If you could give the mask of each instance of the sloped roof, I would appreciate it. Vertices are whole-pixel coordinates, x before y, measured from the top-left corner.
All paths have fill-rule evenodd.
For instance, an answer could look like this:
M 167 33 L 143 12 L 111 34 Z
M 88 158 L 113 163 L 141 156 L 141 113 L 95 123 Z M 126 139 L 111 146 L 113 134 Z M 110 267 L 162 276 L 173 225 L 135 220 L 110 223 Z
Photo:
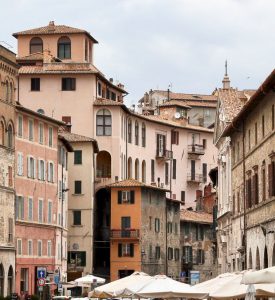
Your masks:
M 123 188 L 132 187 L 141 187 L 153 189 L 162 191 L 164 192 L 168 192 L 169 190 L 155 186 L 151 185 L 147 185 L 134 179 L 128 179 L 120 181 L 113 183 L 108 186 L 112 188 L 115 187 L 119 187 Z
M 121 106 L 125 105 L 121 102 L 116 101 L 108 99 L 102 98 L 100 99 L 96 99 L 93 103 L 94 106 L 102 106 L 100 105 L 105 106 Z
M 159 107 L 165 107 L 174 106 L 178 106 L 184 108 L 190 109 L 192 108 L 185 103 L 181 101 L 175 100 L 169 100 L 171 101 L 167 101 L 159 105 Z M 146 106 L 145 108 L 147 108 Z
M 98 43 L 90 34 L 90 33 L 85 30 L 67 26 L 65 25 L 55 25 L 53 21 L 50 21 L 48 25 L 46 26 L 36 28 L 18 32 L 12 34 L 16 39 L 18 36 L 27 35 L 40 35 L 59 34 L 72 34 L 83 33 L 90 37 L 93 41 L 94 43 Z
M 188 210 L 184 209 L 182 209 L 180 213 L 180 219 L 181 221 L 197 223 L 210 224 L 214 223 L 213 222 L 213 215 L 205 212 L 195 211 Z
M 172 93 L 174 92 L 170 93 L 170 99 L 184 100 L 199 101 L 211 101 L 215 102 L 217 101 L 217 97 L 214 95 L 196 94 L 178 93 Z

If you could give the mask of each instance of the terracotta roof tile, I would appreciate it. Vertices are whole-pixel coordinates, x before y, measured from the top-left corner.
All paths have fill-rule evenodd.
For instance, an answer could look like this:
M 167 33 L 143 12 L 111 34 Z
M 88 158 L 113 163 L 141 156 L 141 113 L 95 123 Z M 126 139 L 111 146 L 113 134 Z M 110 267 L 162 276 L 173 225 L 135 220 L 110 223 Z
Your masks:
M 181 221 L 184 221 L 198 223 L 210 224 L 213 223 L 213 215 L 205 212 L 193 211 L 192 211 L 184 209 L 180 211 L 180 217 Z
M 208 101 L 217 102 L 217 97 L 214 95 L 195 94 L 177 93 L 172 93 L 174 92 L 170 93 L 170 99 L 182 100 L 201 101 Z
M 91 142 L 95 141 L 94 139 L 89 137 L 73 133 L 67 132 L 68 131 L 63 131 L 59 133 L 59 135 L 64 137 L 65 138 L 70 142 Z
M 167 101 L 159 105 L 161 107 L 177 106 L 178 106 L 185 108 L 190 109 L 192 108 L 185 103 L 186 102 L 175 100 L 169 100 L 171 101 Z M 146 106 L 145 108 L 147 108 Z
M 43 61 L 44 56 L 42 52 L 38 52 L 36 53 L 35 53 L 25 56 L 15 58 L 18 60 L 41 60 Z
M 84 30 L 64 25 L 55 25 L 53 21 L 52 21 L 46 26 L 41 27 L 13 33 L 13 36 L 17 38 L 18 36 L 27 35 L 39 35 L 58 34 L 72 34 L 83 33 L 87 35 L 96 43 L 98 42 L 90 35 L 90 33 Z
M 167 192 L 170 190 L 166 189 L 151 185 L 147 185 L 143 183 L 133 179 L 128 179 L 120 181 L 113 183 L 108 186 L 112 188 L 115 187 L 119 187 L 123 188 L 132 187 L 141 187 L 153 189 L 163 191 L 163 192 Z

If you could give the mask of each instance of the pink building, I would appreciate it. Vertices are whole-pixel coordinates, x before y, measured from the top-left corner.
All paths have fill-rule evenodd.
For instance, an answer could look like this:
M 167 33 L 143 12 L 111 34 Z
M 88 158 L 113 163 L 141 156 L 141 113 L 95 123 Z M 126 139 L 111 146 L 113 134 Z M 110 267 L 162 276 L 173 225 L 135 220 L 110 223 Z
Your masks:
M 57 183 L 64 178 L 59 178 L 65 172 L 58 172 L 59 167 L 59 161 L 63 161 L 61 165 L 66 169 L 66 156 L 67 149 L 71 150 L 67 142 L 62 141 L 58 141 L 58 130 L 64 123 L 57 121 L 42 114 L 30 110 L 20 105 L 16 105 L 16 138 L 15 142 L 16 154 L 16 175 L 15 179 L 16 197 L 16 225 L 15 225 L 17 252 L 16 259 L 16 278 L 15 289 L 17 293 L 27 292 L 33 295 L 37 290 L 37 267 L 44 267 L 47 272 L 57 270 L 61 276 L 66 271 L 62 265 L 62 260 L 63 256 L 62 249 L 66 243 L 66 234 L 62 235 L 67 225 L 62 221 L 65 211 L 63 203 L 62 191 L 67 185 Z M 63 147 L 66 151 L 57 151 Z

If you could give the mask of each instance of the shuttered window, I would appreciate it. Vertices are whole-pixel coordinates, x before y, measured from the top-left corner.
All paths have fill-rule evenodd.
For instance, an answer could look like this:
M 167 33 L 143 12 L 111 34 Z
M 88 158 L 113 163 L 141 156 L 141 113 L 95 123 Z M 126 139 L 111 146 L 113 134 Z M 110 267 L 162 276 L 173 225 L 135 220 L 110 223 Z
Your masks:
M 269 193 L 269 197 L 275 196 L 275 181 L 274 183 L 275 179 L 275 163 L 274 161 L 272 162 L 268 165 L 268 182 L 269 186 L 268 187 Z
M 118 191 L 118 204 L 134 204 L 135 202 L 135 191 Z

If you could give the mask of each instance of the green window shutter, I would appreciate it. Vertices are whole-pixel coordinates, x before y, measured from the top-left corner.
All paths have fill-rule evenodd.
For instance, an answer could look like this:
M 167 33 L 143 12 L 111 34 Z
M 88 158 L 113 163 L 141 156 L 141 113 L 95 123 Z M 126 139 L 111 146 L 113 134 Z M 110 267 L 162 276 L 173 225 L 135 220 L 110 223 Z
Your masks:
M 135 203 L 135 191 L 130 191 L 130 203 L 133 204 Z
M 118 204 L 121 204 L 122 202 L 122 191 L 118 191 Z

